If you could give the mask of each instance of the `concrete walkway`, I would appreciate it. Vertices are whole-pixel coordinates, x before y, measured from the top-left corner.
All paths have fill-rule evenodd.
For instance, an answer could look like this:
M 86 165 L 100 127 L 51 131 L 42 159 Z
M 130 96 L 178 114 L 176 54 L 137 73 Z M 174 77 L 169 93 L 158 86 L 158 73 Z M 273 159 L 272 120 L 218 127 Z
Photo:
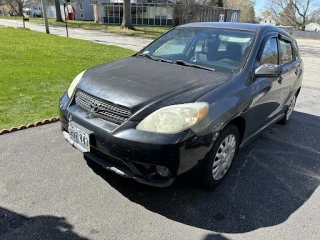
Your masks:
M 118 46 L 138 51 L 140 50 L 152 41 L 152 39 L 146 39 L 138 37 L 130 36 L 118 35 L 113 33 L 109 33 L 93 30 L 88 30 L 77 28 L 68 28 L 69 32 L 69 37 L 79 39 L 86 40 L 98 43 Z M 0 19 L 0 26 L 19 28 L 17 27 L 23 27 L 23 24 L 21 20 L 12 20 Z M 66 31 L 65 27 L 53 26 L 49 26 L 50 34 L 66 37 Z M 41 32 L 45 32 L 45 28 L 44 24 L 30 23 L 32 22 L 25 22 L 25 27 L 32 30 Z

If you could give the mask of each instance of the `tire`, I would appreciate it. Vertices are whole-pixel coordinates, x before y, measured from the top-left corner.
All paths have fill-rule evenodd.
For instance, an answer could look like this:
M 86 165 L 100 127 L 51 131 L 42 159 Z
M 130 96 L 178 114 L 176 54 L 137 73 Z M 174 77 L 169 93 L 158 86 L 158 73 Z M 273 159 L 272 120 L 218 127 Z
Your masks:
M 215 142 L 212 149 L 207 162 L 206 166 L 204 170 L 205 171 L 204 180 L 204 185 L 208 188 L 212 189 L 219 185 L 225 178 L 228 173 L 239 147 L 239 132 L 237 127 L 233 124 L 229 124 L 224 128 Z M 224 148 L 227 143 L 227 147 L 225 150 Z
M 290 103 L 290 104 L 285 112 L 285 114 L 283 118 L 279 121 L 279 123 L 284 125 L 288 123 L 290 121 L 292 114 L 293 113 L 297 98 L 297 97 L 298 96 L 294 95 Z

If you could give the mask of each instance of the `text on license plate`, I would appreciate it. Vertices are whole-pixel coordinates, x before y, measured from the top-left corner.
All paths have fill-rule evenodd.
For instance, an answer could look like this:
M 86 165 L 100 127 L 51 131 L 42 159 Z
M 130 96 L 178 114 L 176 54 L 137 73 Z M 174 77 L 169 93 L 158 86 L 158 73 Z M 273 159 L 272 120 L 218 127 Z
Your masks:
M 70 122 L 68 128 L 70 138 L 76 143 L 77 143 L 87 151 L 90 152 L 90 141 L 89 134 L 80 129 L 80 128 L 76 126 Z

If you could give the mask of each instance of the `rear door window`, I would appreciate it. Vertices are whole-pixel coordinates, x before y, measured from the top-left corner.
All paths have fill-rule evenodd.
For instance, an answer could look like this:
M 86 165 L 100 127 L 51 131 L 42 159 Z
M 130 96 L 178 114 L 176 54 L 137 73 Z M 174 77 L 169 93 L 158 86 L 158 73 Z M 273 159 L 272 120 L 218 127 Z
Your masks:
M 295 57 L 295 61 L 296 60 L 300 59 L 300 55 L 298 46 L 296 42 L 293 43 L 293 48 Z
M 292 47 L 290 42 L 280 39 L 279 41 L 280 45 L 280 56 L 281 64 L 284 65 L 293 61 L 293 52 Z

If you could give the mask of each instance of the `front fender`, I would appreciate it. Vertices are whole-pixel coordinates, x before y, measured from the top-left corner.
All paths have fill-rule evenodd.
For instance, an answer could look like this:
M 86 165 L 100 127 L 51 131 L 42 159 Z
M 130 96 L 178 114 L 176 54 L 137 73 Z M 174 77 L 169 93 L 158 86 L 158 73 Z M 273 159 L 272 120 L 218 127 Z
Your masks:
M 253 100 L 252 101 L 253 90 L 249 87 L 238 87 L 233 83 L 232 83 L 213 90 L 197 100 L 198 101 L 204 101 L 209 103 L 209 112 L 207 118 L 210 123 L 206 129 L 206 133 L 213 132 L 218 132 L 222 129 L 235 118 L 242 115 L 250 106 Z

